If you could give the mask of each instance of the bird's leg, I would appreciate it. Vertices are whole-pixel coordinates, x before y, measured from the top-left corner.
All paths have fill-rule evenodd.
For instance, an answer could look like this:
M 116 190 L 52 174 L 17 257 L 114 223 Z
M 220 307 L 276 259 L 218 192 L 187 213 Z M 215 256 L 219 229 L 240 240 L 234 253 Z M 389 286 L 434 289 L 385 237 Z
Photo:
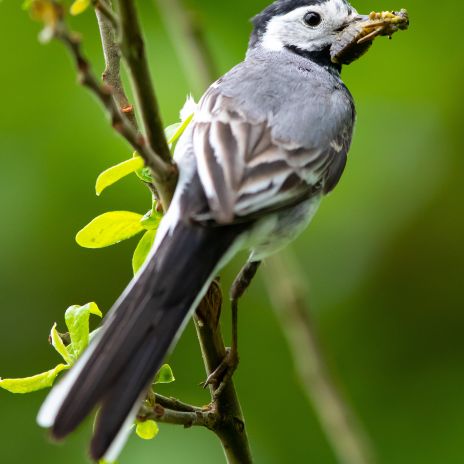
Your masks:
M 231 347 L 226 349 L 226 356 L 216 369 L 210 374 L 204 384 L 205 388 L 210 385 L 215 386 L 214 395 L 214 399 L 219 396 L 237 368 L 239 362 L 238 349 L 238 302 L 250 285 L 262 261 L 252 261 L 245 264 L 234 281 L 231 287 L 230 293 L 232 320 L 232 340 Z

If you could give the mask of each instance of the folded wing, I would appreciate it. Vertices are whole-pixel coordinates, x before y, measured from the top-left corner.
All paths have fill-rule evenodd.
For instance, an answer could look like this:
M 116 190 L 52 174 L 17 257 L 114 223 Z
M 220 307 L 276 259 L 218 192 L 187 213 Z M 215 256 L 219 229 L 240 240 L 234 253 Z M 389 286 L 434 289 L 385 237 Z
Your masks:
M 199 110 L 195 116 L 193 132 L 193 145 L 197 161 L 199 176 L 207 197 L 213 219 L 220 223 L 229 223 L 239 218 L 278 208 L 308 197 L 312 192 L 331 189 L 336 185 L 346 163 L 346 154 L 350 140 L 350 132 L 344 135 L 343 130 L 338 137 L 324 147 L 303 146 L 284 140 L 275 140 L 270 122 L 272 117 L 254 120 L 240 110 L 234 99 L 223 95 L 216 86 L 212 86 L 201 100 Z

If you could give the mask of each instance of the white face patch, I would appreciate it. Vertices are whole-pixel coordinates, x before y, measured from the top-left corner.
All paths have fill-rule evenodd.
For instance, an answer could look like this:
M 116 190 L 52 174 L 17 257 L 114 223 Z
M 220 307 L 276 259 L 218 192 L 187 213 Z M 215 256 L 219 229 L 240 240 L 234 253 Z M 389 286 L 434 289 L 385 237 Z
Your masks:
M 281 50 L 287 46 L 293 46 L 309 52 L 323 49 L 326 45 L 331 45 L 337 30 L 352 18 L 358 14 L 354 8 L 349 8 L 345 1 L 341 0 L 330 0 L 319 5 L 307 6 L 300 7 L 284 15 L 274 17 L 268 22 L 266 30 L 262 38 L 262 46 L 267 49 L 275 51 Z M 308 26 L 304 21 L 304 17 L 309 12 L 313 12 L 317 13 L 321 16 L 322 20 L 320 24 L 314 27 Z

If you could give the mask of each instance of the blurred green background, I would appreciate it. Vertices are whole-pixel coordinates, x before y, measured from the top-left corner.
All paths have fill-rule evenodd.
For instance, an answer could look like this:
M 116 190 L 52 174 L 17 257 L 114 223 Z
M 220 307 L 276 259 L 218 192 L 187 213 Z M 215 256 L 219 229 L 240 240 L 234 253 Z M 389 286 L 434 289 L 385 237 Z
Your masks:
M 368 55 L 343 71 L 343 76 L 357 103 L 358 123 L 346 173 L 337 189 L 323 204 L 310 229 L 292 246 L 304 269 L 310 293 L 310 303 L 330 367 L 364 423 L 382 464 L 456 464 L 464 462 L 464 306 L 462 302 L 464 249 L 463 184 L 463 49 L 460 19 L 464 16 L 464 3 L 453 0 L 411 0 L 403 2 L 360 0 L 354 3 L 360 12 L 407 7 L 412 19 L 410 31 L 376 43 Z M 39 28 L 20 8 L 20 1 L 0 2 L 0 211 L 2 222 L 0 229 L 0 376 L 26 376 L 49 368 L 59 360 L 47 342 L 48 331 L 55 320 L 63 330 L 63 312 L 67 306 L 94 300 L 106 311 L 131 277 L 130 257 L 136 241 L 98 251 L 81 250 L 74 241 L 75 232 L 100 212 L 125 209 L 145 213 L 149 208 L 149 195 L 136 179 L 128 179 L 96 198 L 93 184 L 99 171 L 130 156 L 130 148 L 112 132 L 96 100 L 77 84 L 69 58 L 60 44 L 40 45 L 37 40 Z M 256 462 L 270 464 L 289 462 L 336 463 L 311 406 L 307 404 L 294 375 L 289 352 L 259 278 L 242 304 L 240 323 L 241 364 L 236 378 Z M 62 445 L 51 445 L 34 419 L 45 392 L 20 397 L 0 390 L 0 462 L 5 463 L 86 463 L 85 447 L 90 431 L 89 423 Z M 248 19 L 268 3 L 262 0 L 225 2 L 192 0 L 188 3 L 198 10 L 221 73 L 242 59 L 250 30 Z M 223 462 L 221 447 L 211 432 L 162 425 L 159 437 L 151 443 L 132 438 L 121 458 L 122 463 L 188 462 L 205 464 Z M 175 122 L 189 88 L 152 1 L 139 1 L 146 33 L 149 54 L 165 123 Z M 197 386 L 204 376 L 193 328 L 189 326 L 170 361 L 178 380 L 159 391 L 195 403 L 207 403 L 208 395 Z M 102 66 L 96 25 L 91 11 L 73 20 L 73 27 L 83 33 L 86 49 L 99 72 Z M 225 285 L 239 266 L 238 260 L 225 272 Z M 228 335 L 228 317 L 222 318 Z

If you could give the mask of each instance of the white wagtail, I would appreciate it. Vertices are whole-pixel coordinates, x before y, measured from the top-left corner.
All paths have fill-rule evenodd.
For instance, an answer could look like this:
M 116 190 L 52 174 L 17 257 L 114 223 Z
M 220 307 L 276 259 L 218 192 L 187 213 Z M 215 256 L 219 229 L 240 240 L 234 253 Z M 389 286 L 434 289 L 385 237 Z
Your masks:
M 344 31 L 368 17 L 359 15 L 346 0 L 281 0 L 273 3 L 253 19 L 254 26 L 245 60 L 211 85 L 203 96 L 194 117 L 176 147 L 175 158 L 179 168 L 179 180 L 172 204 L 161 223 L 153 249 L 144 266 L 112 308 L 99 334 L 73 368 L 51 392 L 40 411 L 38 421 L 59 439 L 70 433 L 96 406 L 100 408 L 91 445 L 91 457 L 113 460 L 120 450 L 151 381 L 217 272 L 241 249 L 251 249 L 249 264 L 245 269 L 245 281 L 250 280 L 261 260 L 285 246 L 307 226 L 324 196 L 336 186 L 344 170 L 355 121 L 355 109 L 352 96 L 340 78 L 341 66 L 359 57 L 371 44 L 375 34 L 361 43 L 348 40 Z M 244 288 L 235 288 L 234 298 L 238 297 Z

